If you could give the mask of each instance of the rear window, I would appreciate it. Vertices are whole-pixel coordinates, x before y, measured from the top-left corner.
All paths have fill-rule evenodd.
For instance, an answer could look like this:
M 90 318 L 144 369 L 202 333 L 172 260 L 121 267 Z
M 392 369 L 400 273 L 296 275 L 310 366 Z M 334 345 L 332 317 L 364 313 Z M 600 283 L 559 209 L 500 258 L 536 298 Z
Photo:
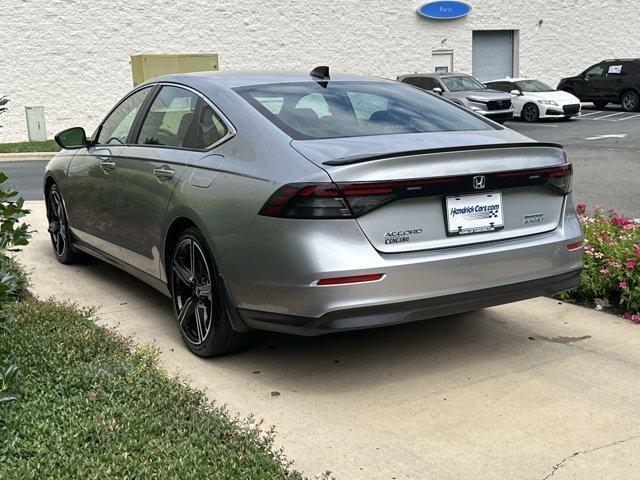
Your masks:
M 295 139 L 318 139 L 392 134 L 456 131 L 489 130 L 495 129 L 489 123 L 459 107 L 430 94 L 397 82 L 331 81 L 321 84 L 312 81 L 304 82 L 248 86 L 234 90 L 278 127 Z

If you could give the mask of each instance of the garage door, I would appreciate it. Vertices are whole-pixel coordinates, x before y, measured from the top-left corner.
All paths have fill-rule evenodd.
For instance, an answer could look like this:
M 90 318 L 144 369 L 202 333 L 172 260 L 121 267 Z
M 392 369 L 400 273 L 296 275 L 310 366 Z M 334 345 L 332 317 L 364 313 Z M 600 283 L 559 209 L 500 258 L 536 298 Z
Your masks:
M 513 68 L 514 60 L 514 33 L 511 29 L 502 31 L 474 31 L 472 38 L 472 75 L 481 81 L 486 81 L 514 76 Z

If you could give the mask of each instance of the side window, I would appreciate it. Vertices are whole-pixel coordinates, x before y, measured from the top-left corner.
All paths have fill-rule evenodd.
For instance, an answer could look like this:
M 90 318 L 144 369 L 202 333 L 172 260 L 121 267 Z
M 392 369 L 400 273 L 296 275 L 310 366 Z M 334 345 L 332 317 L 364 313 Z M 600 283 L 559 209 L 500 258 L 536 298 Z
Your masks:
M 209 104 L 204 102 L 198 119 L 196 129 L 196 140 L 194 145 L 187 145 L 199 149 L 204 149 L 216 143 L 220 140 L 227 134 L 228 130 L 225 125 L 215 113 Z
M 114 111 L 108 116 L 101 126 L 97 140 L 98 144 L 125 144 L 135 118 L 142 104 L 152 88 L 148 87 L 141 90 L 131 95 L 118 105 Z
M 603 63 L 604 64 L 599 64 L 592 67 L 585 71 L 585 77 L 588 78 L 594 77 L 601 76 L 604 74 L 605 68 L 605 64 Z
M 295 106 L 295 110 L 306 109 L 310 109 L 314 111 L 318 118 L 321 118 L 327 116 L 331 116 L 331 112 L 323 95 L 319 93 L 311 93 L 301 98 Z
M 433 90 L 433 88 L 440 87 L 440 84 L 434 79 L 430 77 L 410 77 L 404 79 L 403 82 L 417 87 L 421 89 L 429 91 Z
M 421 81 L 419 86 L 423 89 L 428 91 L 432 91 L 435 88 L 440 86 L 436 80 L 432 78 L 428 77 L 424 77 L 420 79 Z
M 401 80 L 402 83 L 406 83 L 410 85 L 417 86 L 418 86 L 418 78 L 416 77 L 407 77 Z
M 624 62 L 622 65 L 622 74 L 640 74 L 640 62 Z
M 387 98 L 373 94 L 357 92 L 347 92 L 347 94 L 351 103 L 357 119 L 362 120 L 369 120 L 378 112 L 387 112 L 389 105 L 389 100 Z
M 163 86 L 159 93 L 154 100 L 142 124 L 136 144 L 159 145 L 181 147 L 195 144 L 195 131 L 194 114 L 199 97 L 190 91 L 178 87 L 168 86 Z

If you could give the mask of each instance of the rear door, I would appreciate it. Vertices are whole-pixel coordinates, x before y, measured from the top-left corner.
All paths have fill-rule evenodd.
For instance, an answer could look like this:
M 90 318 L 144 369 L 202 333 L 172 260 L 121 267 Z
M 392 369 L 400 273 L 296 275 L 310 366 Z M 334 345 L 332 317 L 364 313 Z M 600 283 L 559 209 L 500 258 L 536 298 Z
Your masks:
M 118 164 L 117 159 L 128 140 L 135 119 L 145 100 L 152 91 L 152 87 L 146 87 L 132 93 L 113 109 L 97 130 L 96 144 L 81 150 L 73 157 L 68 170 L 68 189 L 64 193 L 70 225 L 75 236 L 85 243 L 116 258 L 122 258 L 117 239 L 117 229 L 115 214 L 115 197 L 116 179 Z
M 156 94 L 141 122 L 132 144 L 122 147 L 118 160 L 116 203 L 115 210 L 119 235 L 118 242 L 121 247 L 124 260 L 131 265 L 153 276 L 159 277 L 161 230 L 165 211 L 176 184 L 187 164 L 191 151 L 183 147 L 191 128 L 199 97 L 195 93 L 176 86 L 162 85 Z
M 167 207 L 176 186 L 188 165 L 194 158 L 199 159 L 209 154 L 204 151 L 226 134 L 226 127 L 215 115 L 211 106 L 197 93 L 182 86 L 166 84 L 160 87 L 144 116 L 139 123 L 133 144 L 123 147 L 119 159 L 117 187 L 116 212 L 120 244 L 124 260 L 135 267 L 151 275 L 162 278 L 160 252 L 162 252 L 163 224 Z

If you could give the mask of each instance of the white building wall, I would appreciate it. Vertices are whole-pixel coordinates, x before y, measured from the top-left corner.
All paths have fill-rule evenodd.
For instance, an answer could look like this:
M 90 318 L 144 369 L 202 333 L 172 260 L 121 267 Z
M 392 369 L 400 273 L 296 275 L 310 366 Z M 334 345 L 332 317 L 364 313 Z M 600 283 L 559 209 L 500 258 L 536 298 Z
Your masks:
M 484 29 L 519 30 L 519 62 L 521 75 L 536 77 L 555 85 L 561 77 L 577 74 L 590 65 L 605 58 L 639 56 L 638 0 L 467 0 L 473 8 L 468 18 L 449 21 L 427 20 L 416 15 L 417 0 L 327 0 L 322 2 L 307 0 L 225 0 L 179 0 L 172 3 L 149 0 L 2 0 L 0 11 L 0 93 L 10 97 L 10 111 L 0 117 L 0 142 L 26 140 L 25 105 L 44 105 L 49 138 L 62 128 L 79 125 L 92 131 L 108 109 L 132 87 L 129 58 L 133 53 L 218 52 L 220 69 L 309 69 L 320 64 L 328 64 L 335 71 L 377 75 L 394 78 L 397 74 L 432 70 L 431 53 L 433 49 L 448 48 L 454 51 L 455 70 L 471 73 L 471 31 Z

